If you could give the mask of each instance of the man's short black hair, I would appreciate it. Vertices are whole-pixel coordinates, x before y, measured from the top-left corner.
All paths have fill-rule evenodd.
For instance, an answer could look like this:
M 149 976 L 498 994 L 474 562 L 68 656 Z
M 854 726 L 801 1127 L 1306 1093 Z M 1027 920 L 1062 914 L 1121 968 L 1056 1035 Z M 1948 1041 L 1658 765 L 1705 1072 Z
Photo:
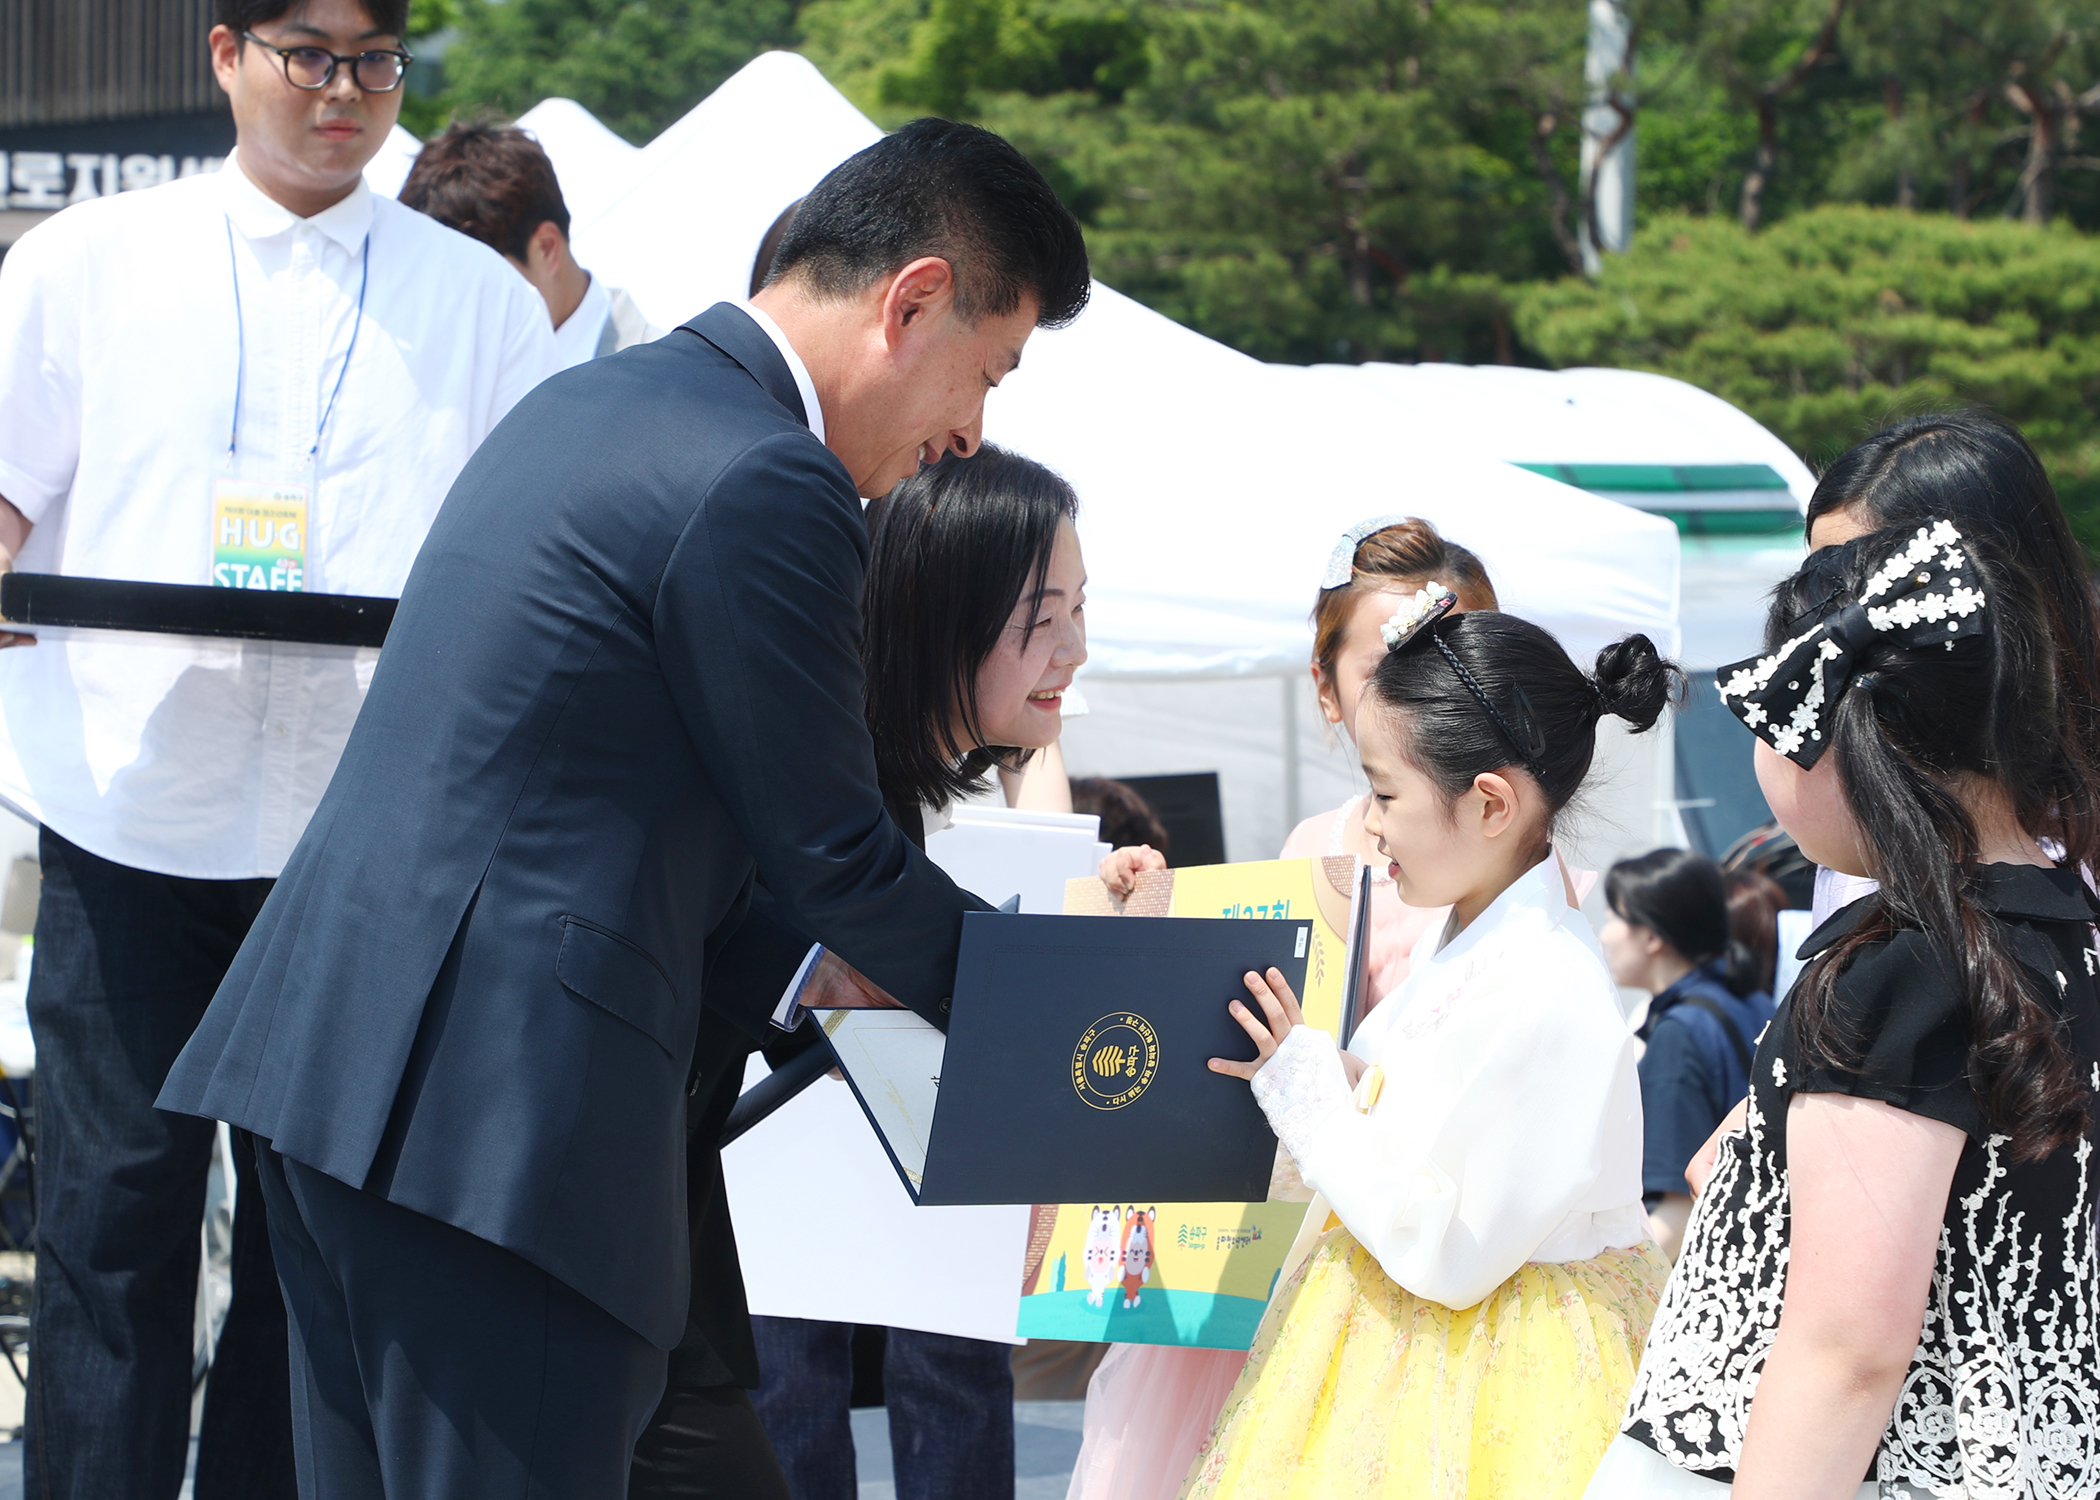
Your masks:
M 1030 292 L 1040 300 L 1039 326 L 1056 328 L 1070 323 L 1086 305 L 1090 289 L 1088 258 L 1080 225 L 1037 170 L 1003 138 L 976 126 L 927 117 L 913 122 L 838 165 L 804 200 L 779 244 L 767 284 L 795 274 L 821 296 L 850 297 L 922 256 L 942 257 L 955 273 L 955 310 L 968 321 L 1011 314 Z
M 227 26 L 237 33 L 277 20 L 303 8 L 307 0 L 215 0 L 215 23 Z M 400 38 L 406 38 L 410 0 L 358 0 L 376 30 Z

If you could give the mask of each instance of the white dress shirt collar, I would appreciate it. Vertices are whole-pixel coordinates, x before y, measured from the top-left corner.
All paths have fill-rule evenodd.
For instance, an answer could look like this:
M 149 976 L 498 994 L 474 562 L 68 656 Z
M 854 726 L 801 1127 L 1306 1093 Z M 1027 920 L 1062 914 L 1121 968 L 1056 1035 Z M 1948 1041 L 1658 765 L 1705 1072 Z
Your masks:
M 826 440 L 826 431 L 824 418 L 809 371 L 777 323 L 766 313 L 748 300 L 739 300 L 733 304 L 751 317 L 773 342 L 781 353 L 794 379 L 801 398 L 809 427 L 820 443 Z
M 604 332 L 604 326 L 611 313 L 610 295 L 593 274 L 590 278 L 583 297 L 568 317 L 553 332 L 560 369 L 568 369 L 597 357 Z
M 223 205 L 232 224 L 250 241 L 268 238 L 304 224 L 323 234 L 353 255 L 359 253 L 374 221 L 373 195 L 361 175 L 344 199 L 310 218 L 299 216 L 263 192 L 246 173 L 235 150 L 218 176 L 224 190 Z

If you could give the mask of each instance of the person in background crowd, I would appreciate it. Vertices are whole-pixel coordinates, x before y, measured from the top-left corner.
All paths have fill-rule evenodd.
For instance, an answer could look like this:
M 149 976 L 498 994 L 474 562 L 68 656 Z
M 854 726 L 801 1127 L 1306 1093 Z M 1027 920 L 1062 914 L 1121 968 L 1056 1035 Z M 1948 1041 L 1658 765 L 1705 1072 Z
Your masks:
M 623 289 L 609 287 L 576 262 L 568 238 L 570 218 L 551 159 L 532 135 L 514 126 L 454 122 L 425 143 L 400 191 L 399 201 L 498 251 L 540 294 L 552 319 L 560 368 L 564 369 L 662 335 Z
M 1638 1066 L 1644 1131 L 1642 1186 L 1652 1234 L 1664 1257 L 1674 1260 L 1693 1204 L 1684 1169 L 1727 1113 L 1747 1092 L 1752 1051 L 1773 1010 L 1768 976 L 1760 987 L 1756 954 L 1733 936 L 1724 876 L 1715 861 L 1686 849 L 1665 848 L 1615 864 L 1606 876 L 1606 900 L 1611 916 L 1599 936 L 1613 978 L 1619 985 L 1652 993 L 1640 1036 L 1647 1046 Z
M 1927 516 L 1816 553 L 1774 592 L 1764 654 L 1719 670 L 1721 702 L 1754 733 L 1757 779 L 1775 815 L 1819 865 L 1880 883 L 1817 928 L 1802 947 L 1812 958 L 1759 1043 L 1750 1095 L 1694 1160 L 1688 1175 L 1698 1199 L 1678 1267 L 1660 1305 L 1622 1429 L 1587 1491 L 1592 1500 L 1707 1496 L 1799 1500 L 1986 1494 L 2020 1500 L 2100 1494 L 2100 1366 L 2093 1354 L 2100 1281 L 2093 1208 L 2100 1186 L 2093 1103 L 2100 1062 L 2100 995 L 2091 969 L 2095 902 L 2075 863 L 2054 860 L 2021 815 L 2032 787 L 2091 773 L 2061 716 L 2029 714 L 2064 678 L 2045 593 L 2032 576 L 1946 519 Z
M 1158 851 L 1163 861 L 1172 859 L 1167 830 L 1150 804 L 1124 782 L 1102 777 L 1085 777 L 1071 779 L 1073 812 L 1096 815 L 1100 820 L 1099 838 L 1113 848 L 1144 846 Z
M 540 302 L 482 248 L 367 190 L 361 174 L 396 120 L 405 65 L 406 0 L 218 0 L 209 45 L 215 77 L 230 99 L 238 143 L 223 172 L 78 204 L 25 234 L 0 272 L 0 566 L 105 578 L 390 596 L 398 593 L 446 489 L 484 436 L 553 366 L 552 340 Z M 189 1439 L 200 1226 L 215 1125 L 155 1110 L 153 1100 L 330 781 L 377 657 L 286 644 L 164 638 L 46 643 L 0 656 L 0 798 L 41 825 L 42 892 L 28 1010 L 36 1046 L 38 1251 L 25 1457 L 27 1492 L 52 1497 L 172 1500 L 182 1486 Z M 293 1492 L 285 1323 L 248 1136 L 235 1132 L 238 1191 L 230 1307 L 205 1392 L 195 1494 L 281 1500 Z
M 1757 869 L 1723 868 L 1722 874 L 1727 896 L 1730 939 L 1748 950 L 1751 960 L 1751 973 L 1755 988 L 1778 1000 L 1775 984 L 1778 954 L 1778 914 L 1789 907 L 1788 895 L 1779 883 Z
M 870 560 L 863 602 L 867 713 L 878 778 L 890 816 L 917 844 L 948 824 L 951 804 L 983 791 L 995 767 L 1020 768 L 1060 735 L 1062 696 L 1085 657 L 1084 564 L 1074 526 L 1078 499 L 1062 479 L 1039 464 L 986 443 L 968 458 L 951 457 L 923 470 L 868 506 Z M 994 1500 L 1014 1493 L 1012 1345 L 904 1328 L 887 1329 L 882 1378 L 899 1500 Z M 752 1398 L 796 1500 L 851 1500 L 857 1489 L 850 1417 L 853 1325 L 800 1318 L 759 1316 L 752 1319 L 762 1383 Z M 670 1451 L 680 1394 L 675 1382 L 638 1450 L 629 1500 L 705 1495 L 705 1453 Z M 712 1173 L 714 1152 L 692 1157 Z
M 1824 472 L 1811 499 L 1805 522 L 1811 554 L 1884 527 L 1945 516 L 1978 546 L 2027 573 L 2038 588 L 2060 676 L 2036 687 L 2036 698 L 2017 711 L 2062 726 L 2069 759 L 2046 770 L 2040 782 L 2019 788 L 2024 825 L 2059 846 L 2079 869 L 2100 871 L 2100 780 L 2090 768 L 2100 767 L 2100 617 L 2096 617 L 2090 562 L 2077 541 L 2042 463 L 2016 427 L 1986 411 L 1967 411 L 1923 416 L 1896 423 L 1845 453 Z M 1816 924 L 1873 889 L 1871 880 L 1819 870 L 1812 910 Z

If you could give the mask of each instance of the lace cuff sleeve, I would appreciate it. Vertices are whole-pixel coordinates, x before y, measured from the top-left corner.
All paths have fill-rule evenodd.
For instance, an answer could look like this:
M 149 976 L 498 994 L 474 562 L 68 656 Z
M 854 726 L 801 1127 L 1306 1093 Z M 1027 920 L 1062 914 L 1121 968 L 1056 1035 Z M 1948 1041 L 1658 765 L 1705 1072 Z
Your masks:
M 1279 1048 L 1252 1080 L 1254 1095 L 1286 1150 L 1302 1161 L 1306 1144 L 1321 1125 L 1349 1106 L 1349 1091 L 1336 1043 L 1327 1033 L 1301 1024 L 1293 1028 Z

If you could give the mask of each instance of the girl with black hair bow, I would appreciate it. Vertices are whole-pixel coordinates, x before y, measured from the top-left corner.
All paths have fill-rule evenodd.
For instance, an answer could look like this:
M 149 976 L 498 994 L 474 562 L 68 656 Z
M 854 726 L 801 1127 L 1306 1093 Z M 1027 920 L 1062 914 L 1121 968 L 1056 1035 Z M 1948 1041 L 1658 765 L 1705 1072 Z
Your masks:
M 2058 868 L 2027 818 L 2033 793 L 2077 761 L 2062 714 L 2036 713 L 2061 667 L 2047 600 L 2029 572 L 1945 518 L 1880 530 L 1813 557 L 1776 595 L 1766 654 L 1720 672 L 1721 699 L 1755 733 L 1758 778 L 1780 823 L 1821 866 L 1879 882 L 1810 935 L 1811 961 L 1759 1044 L 1741 1125 L 1724 1128 L 1689 1173 L 1699 1200 L 1652 1332 L 1624 1427 L 1588 1491 L 1597 1500 L 1736 1495 L 1774 1500 L 1985 1495 L 2037 1499 L 2100 1494 L 2100 1268 L 2093 1217 L 2100 1183 L 2090 1105 L 2100 1078 L 2100 992 L 2095 989 L 2094 900 L 2074 866 Z

